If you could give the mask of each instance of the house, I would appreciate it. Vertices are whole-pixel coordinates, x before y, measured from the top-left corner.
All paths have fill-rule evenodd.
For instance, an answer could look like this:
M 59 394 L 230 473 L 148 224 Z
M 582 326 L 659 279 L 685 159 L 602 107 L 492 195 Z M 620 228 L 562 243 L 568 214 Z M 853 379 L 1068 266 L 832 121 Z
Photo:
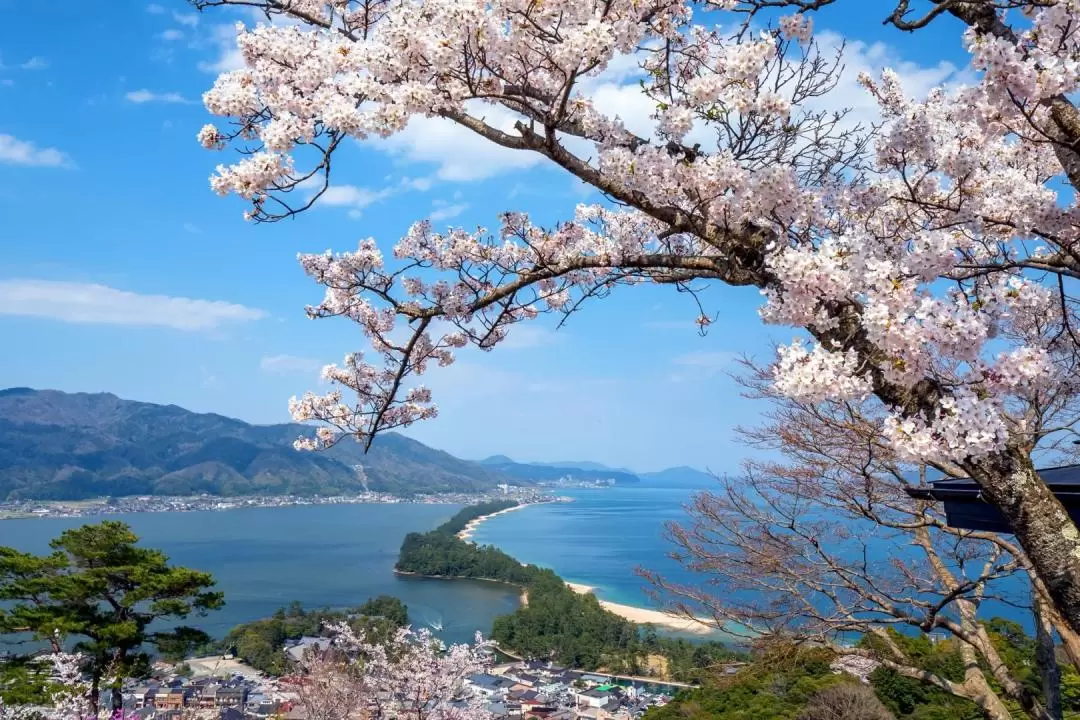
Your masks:
M 501 702 L 492 702 L 485 705 L 485 710 L 497 719 L 507 718 L 508 714 L 508 710 L 505 703 Z
M 516 684 L 510 679 L 484 673 L 481 673 L 470 676 L 465 679 L 465 684 L 486 697 L 490 697 L 496 693 L 508 690 Z
M 544 699 L 540 697 L 540 695 L 534 691 L 511 691 L 507 696 L 507 702 L 519 705 L 522 713 L 527 713 L 536 708 L 542 707 L 547 704 Z
M 291 661 L 300 662 L 309 651 L 324 651 L 331 646 L 331 640 L 328 638 L 304 636 L 285 651 Z
M 571 695 L 578 706 L 581 707 L 600 708 L 606 704 L 611 698 L 610 693 L 599 691 L 595 689 L 580 691 L 571 691 Z
M 132 697 L 135 709 L 139 709 L 147 707 L 154 707 L 154 702 L 157 688 L 148 686 L 138 686 L 132 690 Z
M 155 707 L 165 710 L 183 709 L 186 705 L 187 695 L 184 689 L 180 688 L 167 689 L 163 689 L 156 695 L 154 703 Z
M 539 680 L 535 690 L 544 695 L 554 697 L 559 695 L 567 691 L 569 685 L 554 679 Z
M 245 720 L 246 716 L 244 712 L 235 708 L 224 708 L 220 710 L 219 720 Z
M 217 690 L 216 697 L 216 707 L 221 708 L 238 708 L 243 706 L 247 701 L 248 690 L 244 687 L 224 687 Z
M 516 675 L 516 680 L 521 684 L 530 687 L 535 687 L 539 680 L 537 676 L 524 673 Z
M 610 682 L 612 678 L 606 676 L 588 673 L 582 673 L 580 679 L 587 683 L 598 684 L 604 684 Z
M 211 709 L 217 707 L 217 694 L 222 687 L 215 683 L 206 685 L 200 689 L 198 693 L 197 706 L 202 709 Z

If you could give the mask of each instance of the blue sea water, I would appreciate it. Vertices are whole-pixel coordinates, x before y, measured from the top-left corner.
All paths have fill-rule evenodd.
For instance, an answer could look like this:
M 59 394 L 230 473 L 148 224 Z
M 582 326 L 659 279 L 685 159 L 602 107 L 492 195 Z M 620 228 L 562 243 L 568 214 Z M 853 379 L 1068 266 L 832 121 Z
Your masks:
M 679 582 L 700 581 L 667 556 L 674 548 L 663 536 L 665 522 L 685 520 L 684 505 L 689 502 L 693 493 L 706 486 L 655 481 L 644 481 L 610 488 L 565 490 L 559 493 L 573 498 L 574 502 L 543 504 L 491 518 L 479 525 L 472 539 L 478 543 L 495 545 L 522 562 L 551 568 L 568 581 L 592 586 L 596 595 L 604 600 L 641 607 L 658 607 L 658 602 L 646 592 L 649 583 L 635 573 L 635 568 L 642 567 L 662 573 L 666 578 Z
M 174 563 L 211 572 L 225 595 L 225 608 L 189 622 L 220 638 L 237 624 L 271 615 L 276 609 L 297 599 L 307 608 L 354 606 L 382 593 L 399 597 L 407 606 L 414 626 L 442 625 L 441 637 L 448 642 L 470 641 L 477 630 L 489 633 L 493 618 L 518 608 L 518 592 L 498 583 L 425 579 L 396 576 L 393 571 L 402 539 L 407 532 L 429 530 L 450 518 L 461 507 L 454 505 L 378 504 L 374 505 L 328 505 L 241 509 L 218 512 L 150 513 L 107 516 L 128 523 L 146 546 L 162 549 Z M 98 520 L 87 518 L 50 518 L 0 521 L 0 545 L 38 553 L 48 552 L 48 542 L 66 529 Z
M 592 586 L 596 595 L 603 600 L 642 607 L 660 607 L 663 599 L 649 593 L 649 584 L 634 572 L 638 566 L 657 572 L 676 584 L 703 586 L 707 584 L 711 593 L 723 598 L 725 590 L 721 580 L 689 571 L 668 556 L 676 547 L 664 538 L 664 524 L 670 521 L 680 522 L 688 519 L 685 508 L 695 492 L 715 486 L 711 483 L 673 483 L 649 480 L 607 489 L 581 489 L 561 492 L 575 500 L 570 503 L 541 504 L 492 518 L 479 525 L 472 538 L 477 543 L 494 545 L 523 562 L 551 568 L 566 580 Z M 994 582 L 979 614 L 983 617 L 1001 616 L 1013 620 L 1032 631 L 1031 613 L 1027 605 L 1027 581 L 1020 575 Z M 899 537 L 867 523 L 865 527 L 848 529 L 867 544 L 867 558 L 889 572 L 891 563 L 911 564 L 925 560 L 906 537 Z M 861 554 L 851 560 L 862 562 Z
M 270 615 L 279 607 L 297 599 L 307 607 L 347 607 L 382 593 L 397 596 L 407 604 L 412 622 L 417 626 L 442 625 L 441 637 L 450 642 L 468 641 L 477 630 L 487 634 L 494 618 L 518 607 L 518 592 L 504 585 L 477 581 L 432 580 L 397 576 L 391 572 L 405 533 L 431 529 L 454 515 L 459 505 L 328 505 L 186 513 L 156 513 L 110 516 L 129 523 L 147 546 L 163 549 L 175 563 L 212 572 L 226 596 L 226 608 L 192 623 L 219 637 L 236 624 Z M 633 571 L 639 566 L 657 571 L 676 583 L 701 584 L 705 578 L 686 571 L 667 554 L 675 548 L 663 538 L 664 523 L 686 519 L 684 506 L 703 484 L 648 481 L 613 488 L 559 491 L 574 498 L 574 502 L 537 505 L 491 518 L 478 527 L 472 539 L 479 543 L 496 545 L 523 562 L 549 567 L 569 581 L 593 586 L 599 598 L 630 605 L 655 608 L 660 604 L 646 592 L 647 583 Z M 0 520 L 0 544 L 34 552 L 47 552 L 49 540 L 68 528 L 96 520 L 87 519 Z M 1027 609 L 989 601 L 984 617 L 997 613 L 1031 627 Z M 873 561 L 885 563 L 912 556 L 912 549 L 882 541 Z M 1011 582 L 1012 602 L 1023 602 L 1022 582 Z M 722 584 L 710 589 L 722 596 Z

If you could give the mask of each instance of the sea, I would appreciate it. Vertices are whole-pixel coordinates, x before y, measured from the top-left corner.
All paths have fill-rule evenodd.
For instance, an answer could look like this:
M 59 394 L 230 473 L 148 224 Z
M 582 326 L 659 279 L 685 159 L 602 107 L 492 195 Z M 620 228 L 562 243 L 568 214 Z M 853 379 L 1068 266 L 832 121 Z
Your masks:
M 394 575 L 393 569 L 403 537 L 409 532 L 430 530 L 452 517 L 462 506 L 446 504 L 343 504 L 240 509 L 223 511 L 118 514 L 97 518 L 49 518 L 0 521 L 0 545 L 38 553 L 49 552 L 49 541 L 66 529 L 107 518 L 126 522 L 140 538 L 141 544 L 163 550 L 173 563 L 212 573 L 225 597 L 225 608 L 187 622 L 219 638 L 238 624 L 272 615 L 276 609 L 297 600 L 307 608 L 356 606 L 377 595 L 395 595 L 406 604 L 413 625 L 440 628 L 439 635 L 447 642 L 470 642 L 478 629 L 487 635 L 494 617 L 516 610 L 520 593 L 506 585 L 481 581 L 428 579 Z
M 433 627 L 446 642 L 468 642 L 477 631 L 488 634 L 494 618 L 518 608 L 518 591 L 503 584 L 480 581 L 424 579 L 393 574 L 393 566 L 405 533 L 430 530 L 451 517 L 460 505 L 386 504 L 380 505 L 322 505 L 180 513 L 150 513 L 107 516 L 128 523 L 146 546 L 162 549 L 174 563 L 212 572 L 226 597 L 226 607 L 192 622 L 218 638 L 237 624 L 265 617 L 296 599 L 306 607 L 349 607 L 381 594 L 397 596 L 407 605 L 413 626 Z M 600 599 L 642 607 L 661 606 L 635 568 L 648 568 L 677 583 L 699 584 L 703 581 L 668 556 L 675 549 L 664 537 L 665 523 L 686 519 L 685 506 L 706 485 L 698 481 L 648 480 L 614 487 L 558 490 L 574 501 L 535 505 L 488 519 L 477 527 L 472 540 L 497 546 L 522 562 L 550 567 L 566 580 L 592 586 Z M 0 521 L 0 544 L 40 553 L 48 552 L 48 541 L 64 530 L 98 518 L 47 518 Z M 1023 597 L 1018 590 L 1008 603 L 998 603 L 993 612 L 1030 626 L 1030 613 L 1015 604 Z M 878 562 L 895 562 L 896 543 L 883 545 Z M 723 594 L 723 585 L 710 588 Z

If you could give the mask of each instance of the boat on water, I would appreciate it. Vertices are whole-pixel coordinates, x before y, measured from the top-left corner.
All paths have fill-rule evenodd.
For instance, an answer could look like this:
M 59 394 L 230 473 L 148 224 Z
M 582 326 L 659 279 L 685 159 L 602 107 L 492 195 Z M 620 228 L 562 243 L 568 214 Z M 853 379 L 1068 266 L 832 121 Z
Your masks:
M 436 632 L 440 632 L 444 629 L 441 621 L 434 621 L 429 624 L 429 627 Z

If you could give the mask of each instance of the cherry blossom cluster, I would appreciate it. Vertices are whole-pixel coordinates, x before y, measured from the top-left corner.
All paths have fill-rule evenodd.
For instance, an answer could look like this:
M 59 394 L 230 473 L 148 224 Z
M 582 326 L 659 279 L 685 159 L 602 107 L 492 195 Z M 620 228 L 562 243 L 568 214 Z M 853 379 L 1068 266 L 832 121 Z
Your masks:
M 301 661 L 303 672 L 316 684 L 310 691 L 301 693 L 302 699 L 316 717 L 348 718 L 362 716 L 378 720 L 407 716 L 423 720 L 486 720 L 492 716 L 484 709 L 483 699 L 469 697 L 462 700 L 463 682 L 468 676 L 482 671 L 490 665 L 490 649 L 478 633 L 475 644 L 458 644 L 447 647 L 427 630 L 400 629 L 387 642 L 375 642 L 342 623 L 330 627 L 334 653 L 317 653 L 309 655 Z
M 438 116 L 520 152 L 538 152 L 622 204 L 579 206 L 572 218 L 547 229 L 520 212 L 504 214 L 496 231 L 454 229 L 439 233 L 427 221 L 414 224 L 388 257 L 369 239 L 352 252 L 300 256 L 304 271 L 327 290 L 310 317 L 346 317 L 361 326 L 375 357 L 355 352 L 323 372 L 333 391 L 292 400 L 294 419 L 323 424 L 316 438 L 297 441 L 300 447 L 323 447 L 350 433 L 367 442 L 380 430 L 435 416 L 430 392 L 413 381 L 433 365 L 449 365 L 461 347 L 494 348 L 520 323 L 545 312 L 572 313 L 583 299 L 605 296 L 617 286 L 650 281 L 685 287 L 690 280 L 712 279 L 761 289 L 765 321 L 808 331 L 816 340 L 781 348 L 774 373 L 778 389 L 805 400 L 879 398 L 890 405 L 884 428 L 903 456 L 919 461 L 958 461 L 1000 451 L 1025 425 L 1012 408 L 1039 399 L 1065 372 L 1063 339 L 1076 335 L 1057 277 L 1080 275 L 1080 209 L 1055 188 L 1067 171 L 1052 136 L 1061 98 L 1080 85 L 1077 2 L 1031 3 L 1024 29 L 1009 38 L 970 30 L 962 38 L 980 75 L 974 85 L 909 97 L 895 72 L 859 78 L 886 121 L 871 145 L 818 108 L 836 86 L 838 68 L 819 55 L 808 14 L 780 17 L 778 29 L 725 35 L 708 20 L 695 19 L 687 0 L 544 0 L 390 0 L 374 12 L 352 0 L 266 4 L 296 22 L 239 29 L 238 45 L 246 67 L 222 75 L 203 99 L 209 111 L 231 121 L 231 127 L 205 126 L 198 138 L 206 148 L 238 145 L 249 154 L 211 179 L 214 190 L 252 200 L 254 217 L 311 173 L 294 169 L 294 157 L 316 148 L 315 171 L 328 171 L 330 155 L 342 137 L 389 136 L 402 130 L 411 118 Z M 639 85 L 652 108 L 652 132 L 638 137 L 618 117 L 602 112 L 583 84 L 625 53 L 637 53 L 646 78 Z M 493 103 L 521 118 L 512 131 L 489 126 L 476 104 Z M 342 388 L 357 396 L 354 404 L 343 401 Z
M 776 379 L 775 386 L 781 393 L 792 398 L 810 402 L 819 402 L 830 399 L 862 400 L 870 394 L 872 388 L 868 380 L 858 372 L 860 361 L 855 352 L 830 352 L 818 344 L 808 351 L 799 341 L 778 349 L 779 358 L 774 370 Z
M 61 652 L 55 652 L 46 656 L 50 669 L 50 684 L 53 688 L 50 694 L 50 703 L 48 707 L 6 705 L 0 699 L 0 720 L 88 720 L 92 717 L 89 699 L 90 687 L 84 680 L 82 669 L 85 660 L 81 655 Z
M 807 43 L 811 40 L 813 33 L 813 21 L 809 16 L 799 13 L 781 17 L 779 21 L 779 27 L 782 35 L 787 38 L 803 43 Z

